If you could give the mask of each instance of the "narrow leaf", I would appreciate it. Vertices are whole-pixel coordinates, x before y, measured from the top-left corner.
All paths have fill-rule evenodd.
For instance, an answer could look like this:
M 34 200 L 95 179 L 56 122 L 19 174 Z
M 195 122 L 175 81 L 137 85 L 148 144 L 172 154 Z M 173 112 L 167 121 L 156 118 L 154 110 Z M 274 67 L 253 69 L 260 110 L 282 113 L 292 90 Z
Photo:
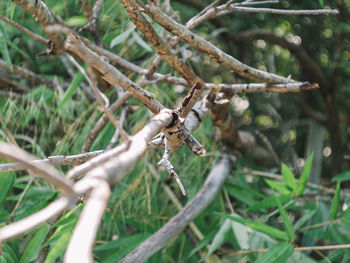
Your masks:
M 79 71 L 78 71 L 75 76 L 72 82 L 66 92 L 62 100 L 56 108 L 56 109 L 54 113 L 55 116 L 58 112 L 64 105 L 72 96 L 74 94 L 82 80 L 83 80 L 83 76 L 81 72 Z
M 294 175 L 290 169 L 286 164 L 282 163 L 282 174 L 284 181 L 286 184 L 290 189 L 294 190 L 297 188 L 297 184 L 298 185 Z
M 112 48 L 117 45 L 125 42 L 125 41 L 129 36 L 135 29 L 135 27 L 133 26 L 122 33 L 120 34 L 112 40 L 110 44 L 110 48 Z
M 46 236 L 50 230 L 50 226 L 47 224 L 45 224 L 38 230 L 26 248 L 20 261 L 20 263 L 28 263 L 35 260 L 38 256 L 40 249 L 41 245 L 44 241 Z
M 302 172 L 302 174 L 299 180 L 297 189 L 296 190 L 296 195 L 298 196 L 304 193 L 308 180 L 311 169 L 313 157 L 314 154 L 312 153 L 306 162 Z
M 149 52 L 152 52 L 152 50 L 150 46 L 137 34 L 139 33 L 133 32 L 132 35 L 136 42 L 136 43 Z
M 305 214 L 299 219 L 296 221 L 293 228 L 294 228 L 294 231 L 298 230 L 301 227 L 312 218 L 312 217 L 316 212 L 316 210 L 312 210 L 310 211 Z
M 265 179 L 265 182 L 273 189 L 285 195 L 288 195 L 292 192 L 285 186 L 287 185 L 283 182 L 280 182 L 268 179 Z
M 294 250 L 294 249 L 293 245 L 286 241 L 283 241 L 278 243 L 271 248 L 265 253 L 260 256 L 254 263 L 268 263 L 277 262 L 281 263 L 286 262 L 289 257 L 293 254 Z
M 334 194 L 331 205 L 330 211 L 329 220 L 333 220 L 336 219 L 336 216 L 339 209 L 340 201 L 340 182 L 338 182 L 335 193 Z
M 226 219 L 222 225 L 219 230 L 214 237 L 214 238 L 209 248 L 206 258 L 208 257 L 219 247 L 228 239 L 230 231 L 231 231 L 232 227 L 232 220 L 228 219 Z
M 285 232 L 273 227 L 261 223 L 255 222 L 254 221 L 225 214 L 219 213 L 219 214 L 232 220 L 240 223 L 251 228 L 256 231 L 266 234 L 271 237 L 283 240 L 288 240 L 288 236 Z
M 276 207 L 276 203 L 275 198 L 278 198 L 280 203 L 283 205 L 292 199 L 292 196 L 290 195 L 279 195 L 281 196 L 276 196 L 268 197 L 262 200 L 257 202 L 251 206 L 249 206 L 247 210 L 250 211 L 265 209 L 273 207 Z
M 68 232 L 63 233 L 52 248 L 50 250 L 44 262 L 45 263 L 55 263 L 60 256 L 62 256 L 69 242 L 72 232 L 70 231 L 66 231 Z
M 276 203 L 283 220 L 284 225 L 288 235 L 289 239 L 289 241 L 293 242 L 295 240 L 296 236 L 295 231 L 294 233 L 293 227 L 286 212 L 286 211 L 281 204 L 278 198 L 275 198 Z
M 350 180 L 350 170 L 346 171 L 332 178 L 332 182 L 337 181 L 345 181 Z
M 13 69 L 13 68 L 11 60 L 10 55 L 6 42 L 7 38 L 6 31 L 5 27 L 1 21 L 0 23 L 0 51 L 2 55 L 2 56 L 7 64 L 11 71 L 12 73 Z
M 11 190 L 15 180 L 15 173 L 9 172 L 5 172 L 7 173 L 2 173 L 0 176 L 0 207 L 1 207 L 10 190 Z

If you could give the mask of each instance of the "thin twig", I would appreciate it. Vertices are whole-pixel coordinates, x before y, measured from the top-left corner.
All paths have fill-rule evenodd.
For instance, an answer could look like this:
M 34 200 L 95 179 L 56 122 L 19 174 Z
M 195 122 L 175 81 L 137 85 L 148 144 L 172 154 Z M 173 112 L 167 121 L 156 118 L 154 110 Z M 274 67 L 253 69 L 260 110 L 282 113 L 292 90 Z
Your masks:
M 0 68 L 2 68 L 4 69 L 8 72 L 12 74 L 17 74 L 28 80 L 31 84 L 43 84 L 47 86 L 47 87 L 51 89 L 55 89 L 56 86 L 54 82 L 48 79 L 44 78 L 33 72 L 25 68 L 18 66 L 13 66 L 13 70 L 11 73 L 11 71 L 7 64 L 4 60 L 0 59 Z
M 112 113 L 108 108 L 106 101 L 107 100 L 103 98 L 106 97 L 100 92 L 96 86 L 96 82 L 91 80 L 91 78 L 87 75 L 85 71 L 75 59 L 70 55 L 68 55 L 68 57 L 72 63 L 76 66 L 83 75 L 86 80 L 87 80 L 95 95 L 99 104 L 102 108 L 104 112 L 109 119 L 119 132 L 119 133 L 124 141 L 127 141 L 129 137 L 127 133 L 123 130 L 119 123 L 114 117 Z M 109 100 L 108 103 L 109 105 Z
M 70 195 L 74 193 L 72 186 L 72 182 L 68 180 L 57 170 L 52 166 L 46 163 L 37 163 L 33 164 L 34 158 L 30 155 L 21 149 L 12 145 L 6 143 L 0 142 L 0 155 L 23 163 L 31 170 L 48 182 L 52 183 L 56 187 L 61 190 L 66 194 Z
M 0 15 L 0 20 L 1 20 L 17 29 L 22 32 L 26 34 L 32 38 L 46 45 L 48 44 L 49 40 L 33 32 L 22 26 L 7 18 Z
M 45 159 L 39 160 L 33 160 L 32 163 L 34 165 L 44 163 L 49 164 L 54 166 L 67 165 L 75 165 L 83 163 L 98 155 L 106 151 L 103 150 L 98 151 L 82 153 L 77 155 L 63 156 L 65 155 L 55 156 L 51 156 Z M 30 167 L 23 163 L 19 162 L 15 163 L 12 163 L 0 164 L 0 173 L 3 172 L 16 171 L 29 169 Z
M 243 63 L 226 53 L 221 50 L 214 45 L 209 42 L 198 35 L 192 32 L 183 25 L 178 23 L 171 18 L 166 15 L 161 9 L 156 6 L 145 6 L 145 11 L 155 22 L 159 24 L 165 28 L 169 31 L 176 35 L 198 50 L 224 66 L 229 68 L 238 74 L 242 76 L 250 79 L 255 80 L 266 82 L 277 83 L 286 83 L 295 82 L 294 80 L 290 79 L 271 73 L 256 69 L 247 65 Z
M 340 245 L 336 245 L 322 246 L 304 247 L 298 247 L 294 248 L 294 251 L 303 251 L 322 250 L 330 250 L 343 249 L 350 248 L 350 244 L 342 244 Z M 225 253 L 225 255 L 229 256 L 242 255 L 256 253 L 265 253 L 269 250 L 267 249 L 259 249 L 255 250 L 245 251 L 241 251 Z
M 104 128 L 107 123 L 109 119 L 105 113 L 97 122 L 93 129 L 90 132 L 88 136 L 81 149 L 81 152 L 87 152 L 90 148 L 93 142 L 102 129 Z M 114 102 L 109 108 L 110 112 L 114 112 L 124 104 L 131 96 L 129 93 L 125 93 Z
M 171 150 L 169 148 L 167 144 L 167 139 L 165 142 L 165 150 L 161 160 L 157 163 L 157 166 L 166 168 L 170 176 L 175 179 L 183 195 L 186 196 L 186 191 L 179 177 L 175 171 L 173 166 L 170 161 L 171 154 Z
M 240 171 L 236 171 L 237 173 L 241 173 L 254 176 L 260 176 L 269 178 L 281 181 L 283 181 L 283 176 L 281 175 L 264 172 L 248 169 L 244 168 L 246 169 L 244 169 Z M 328 193 L 333 194 L 335 193 L 335 189 L 325 187 L 317 184 L 311 183 L 308 182 L 307 185 L 309 187 L 324 191 Z M 344 196 L 350 196 L 349 194 L 343 192 Z
M 331 10 L 325 9 L 303 10 L 290 10 L 280 9 L 264 8 L 260 8 L 246 7 L 240 6 L 242 7 L 231 5 L 229 9 L 231 11 L 247 12 L 262 13 L 282 14 L 285 15 L 338 15 L 339 11 L 335 9 Z M 225 14 L 225 12 L 221 13 L 218 13 L 217 16 L 219 16 Z
M 306 230 L 316 228 L 327 225 L 339 223 L 343 220 L 341 219 L 335 219 L 337 220 L 333 220 L 317 224 L 306 226 L 299 229 L 301 230 Z
M 94 7 L 93 7 L 91 16 L 88 22 L 81 30 L 85 30 L 92 33 L 96 31 L 98 18 L 102 5 L 104 1 L 105 0 L 97 0 L 95 3 Z
M 10 224 L 15 213 L 22 201 L 30 186 L 34 180 L 34 176 L 31 176 L 31 177 L 27 184 L 25 188 L 22 192 L 11 213 L 8 219 L 7 224 Z

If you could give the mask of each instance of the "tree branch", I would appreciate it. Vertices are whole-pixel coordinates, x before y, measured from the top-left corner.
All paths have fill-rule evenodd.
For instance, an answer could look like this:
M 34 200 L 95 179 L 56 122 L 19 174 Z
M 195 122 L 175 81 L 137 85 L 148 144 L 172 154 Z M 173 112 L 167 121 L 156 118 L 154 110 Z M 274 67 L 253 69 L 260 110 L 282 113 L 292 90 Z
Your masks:
M 54 186 L 63 191 L 63 193 L 67 195 L 71 195 L 75 193 L 72 187 L 72 183 L 68 180 L 57 170 L 52 166 L 47 163 L 33 163 L 34 158 L 30 155 L 21 149 L 12 145 L 0 141 L 0 155 L 10 159 L 18 161 L 22 163 L 42 178 L 48 182 L 52 183 Z
M 231 69 L 236 73 L 244 77 L 254 80 L 266 82 L 279 83 L 287 83 L 294 82 L 293 80 L 276 75 L 277 74 L 270 73 L 253 68 L 246 65 L 221 50 L 214 45 L 189 30 L 184 26 L 178 23 L 166 15 L 162 11 L 159 7 L 151 5 L 153 6 L 147 6 L 144 11 L 157 23 L 159 24 L 169 31 L 178 36 L 189 44 L 203 53 L 207 55 L 219 63 Z

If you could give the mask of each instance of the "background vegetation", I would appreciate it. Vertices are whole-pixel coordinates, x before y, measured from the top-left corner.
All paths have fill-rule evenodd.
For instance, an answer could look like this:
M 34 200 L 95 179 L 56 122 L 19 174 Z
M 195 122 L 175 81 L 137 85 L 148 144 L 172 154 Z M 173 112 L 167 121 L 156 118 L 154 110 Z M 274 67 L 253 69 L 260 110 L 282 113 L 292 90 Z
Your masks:
M 297 251 L 294 247 L 304 247 L 349 244 L 350 217 L 348 183 L 350 178 L 349 165 L 350 79 L 350 26 L 349 21 L 350 1 L 283 1 L 272 7 L 290 9 L 302 9 L 339 8 L 339 16 L 301 16 L 236 12 L 204 22 L 195 32 L 248 65 L 299 80 L 319 83 L 320 89 L 296 94 L 265 93 L 234 95 L 231 112 L 239 129 L 253 132 L 261 146 L 273 148 L 279 163 L 268 163 L 262 159 L 238 155 L 236 167 L 210 206 L 193 221 L 203 236 L 201 240 L 188 228 L 175 239 L 150 258 L 147 262 L 198 262 L 203 259 L 209 262 L 350 262 L 350 249 Z M 70 75 L 60 56 L 35 56 L 46 49 L 44 45 L 5 23 L 0 21 L 0 45 L 2 57 L 9 67 L 17 65 L 24 67 L 54 82 L 56 87 L 32 83 L 17 77 L 9 77 L 10 73 L 0 68 L 0 87 L 3 92 L 0 101 L 0 140 L 12 142 L 41 159 L 48 156 L 78 154 L 88 135 L 102 114 L 95 102 L 91 102 L 80 87 L 84 81 L 80 73 Z M 172 157 L 172 162 L 187 191 L 187 197 L 182 196 L 175 182 L 170 179 L 167 172 L 159 170 L 155 165 L 162 155 L 162 150 L 148 151 L 145 157 L 121 182 L 114 186 L 93 250 L 96 262 L 117 262 L 179 212 L 165 188 L 170 186 L 180 204 L 185 205 L 199 190 L 222 150 L 217 131 L 208 117 L 194 135 L 207 149 L 207 156 L 198 159 L 185 146 Z M 54 222 L 50 222 L 6 243 L 1 244 L 0 262 L 25 262 L 44 261 L 41 256 L 46 255 L 46 262 L 60 262 L 84 202 L 82 202 Z M 120 1 L 105 0 L 100 13 L 98 27 L 102 44 L 113 52 L 144 68 L 150 67 L 155 51 L 138 30 L 133 27 L 125 10 Z M 0 221 L 3 225 L 23 218 L 45 207 L 58 197 L 57 189 L 25 172 L 3 172 L 0 177 Z M 181 42 L 178 52 L 204 81 L 214 83 L 244 83 L 243 79 Z M 46 5 L 70 26 L 77 30 L 88 22 L 78 1 L 60 1 L 46 0 Z M 168 13 L 183 24 L 212 1 L 183 1 L 164 1 L 163 5 L 168 7 Z M 43 36 L 43 30 L 29 13 L 9 1 L 0 1 L 1 15 L 10 19 Z M 158 83 L 147 87 L 166 107 L 175 108 L 187 92 L 176 85 Z M 151 114 L 135 100 L 130 99 L 130 109 L 123 128 L 130 134 L 134 134 L 149 121 Z M 108 123 L 93 143 L 90 151 L 106 149 L 115 131 L 114 126 Z M 235 255 L 238 250 L 270 249 L 268 253 L 255 253 Z M 118 67 L 131 80 L 137 81 L 139 76 Z M 171 69 L 163 62 L 157 72 L 167 74 Z M 166 36 L 167 32 L 157 24 L 152 24 L 161 36 Z M 117 97 L 112 89 L 105 93 L 112 101 Z M 11 97 L 10 90 L 20 93 L 20 98 Z M 73 166 L 61 166 L 62 171 L 67 172 Z M 10 78 L 17 86 L 5 81 Z M 306 186 L 307 181 L 315 184 Z

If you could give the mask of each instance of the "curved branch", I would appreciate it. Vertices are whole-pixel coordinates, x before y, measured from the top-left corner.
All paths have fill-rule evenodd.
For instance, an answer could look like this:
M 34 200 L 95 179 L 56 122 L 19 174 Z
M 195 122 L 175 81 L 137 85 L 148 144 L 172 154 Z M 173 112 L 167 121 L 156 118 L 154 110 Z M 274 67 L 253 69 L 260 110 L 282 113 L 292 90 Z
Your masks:
M 74 201 L 70 198 L 65 196 L 53 202 L 45 208 L 36 213 L 26 217 L 23 219 L 6 226 L 0 228 L 0 242 L 6 241 L 14 237 L 24 233 L 37 226 L 45 222 L 61 212 Z
M 67 195 L 71 195 L 75 193 L 74 189 L 72 187 L 72 182 L 68 180 L 56 169 L 52 166 L 46 163 L 33 163 L 34 158 L 32 156 L 21 149 L 12 145 L 0 141 L 0 155 L 23 163 L 31 170 L 36 173 L 42 178 L 48 182 L 52 183 L 55 186 L 63 191 Z
M 200 214 L 212 201 L 220 189 L 231 169 L 232 164 L 228 156 L 224 155 L 220 161 L 213 168 L 200 191 L 196 195 L 183 209 L 159 230 L 140 245 L 120 261 L 122 263 L 127 263 L 144 262 L 171 240 L 184 230 L 184 228 Z
M 92 257 L 92 250 L 96 234 L 110 195 L 110 188 L 107 182 L 100 180 L 95 179 L 94 186 L 84 207 L 69 243 L 66 251 L 64 260 L 66 263 L 87 262 L 85 263 L 93 262 Z

